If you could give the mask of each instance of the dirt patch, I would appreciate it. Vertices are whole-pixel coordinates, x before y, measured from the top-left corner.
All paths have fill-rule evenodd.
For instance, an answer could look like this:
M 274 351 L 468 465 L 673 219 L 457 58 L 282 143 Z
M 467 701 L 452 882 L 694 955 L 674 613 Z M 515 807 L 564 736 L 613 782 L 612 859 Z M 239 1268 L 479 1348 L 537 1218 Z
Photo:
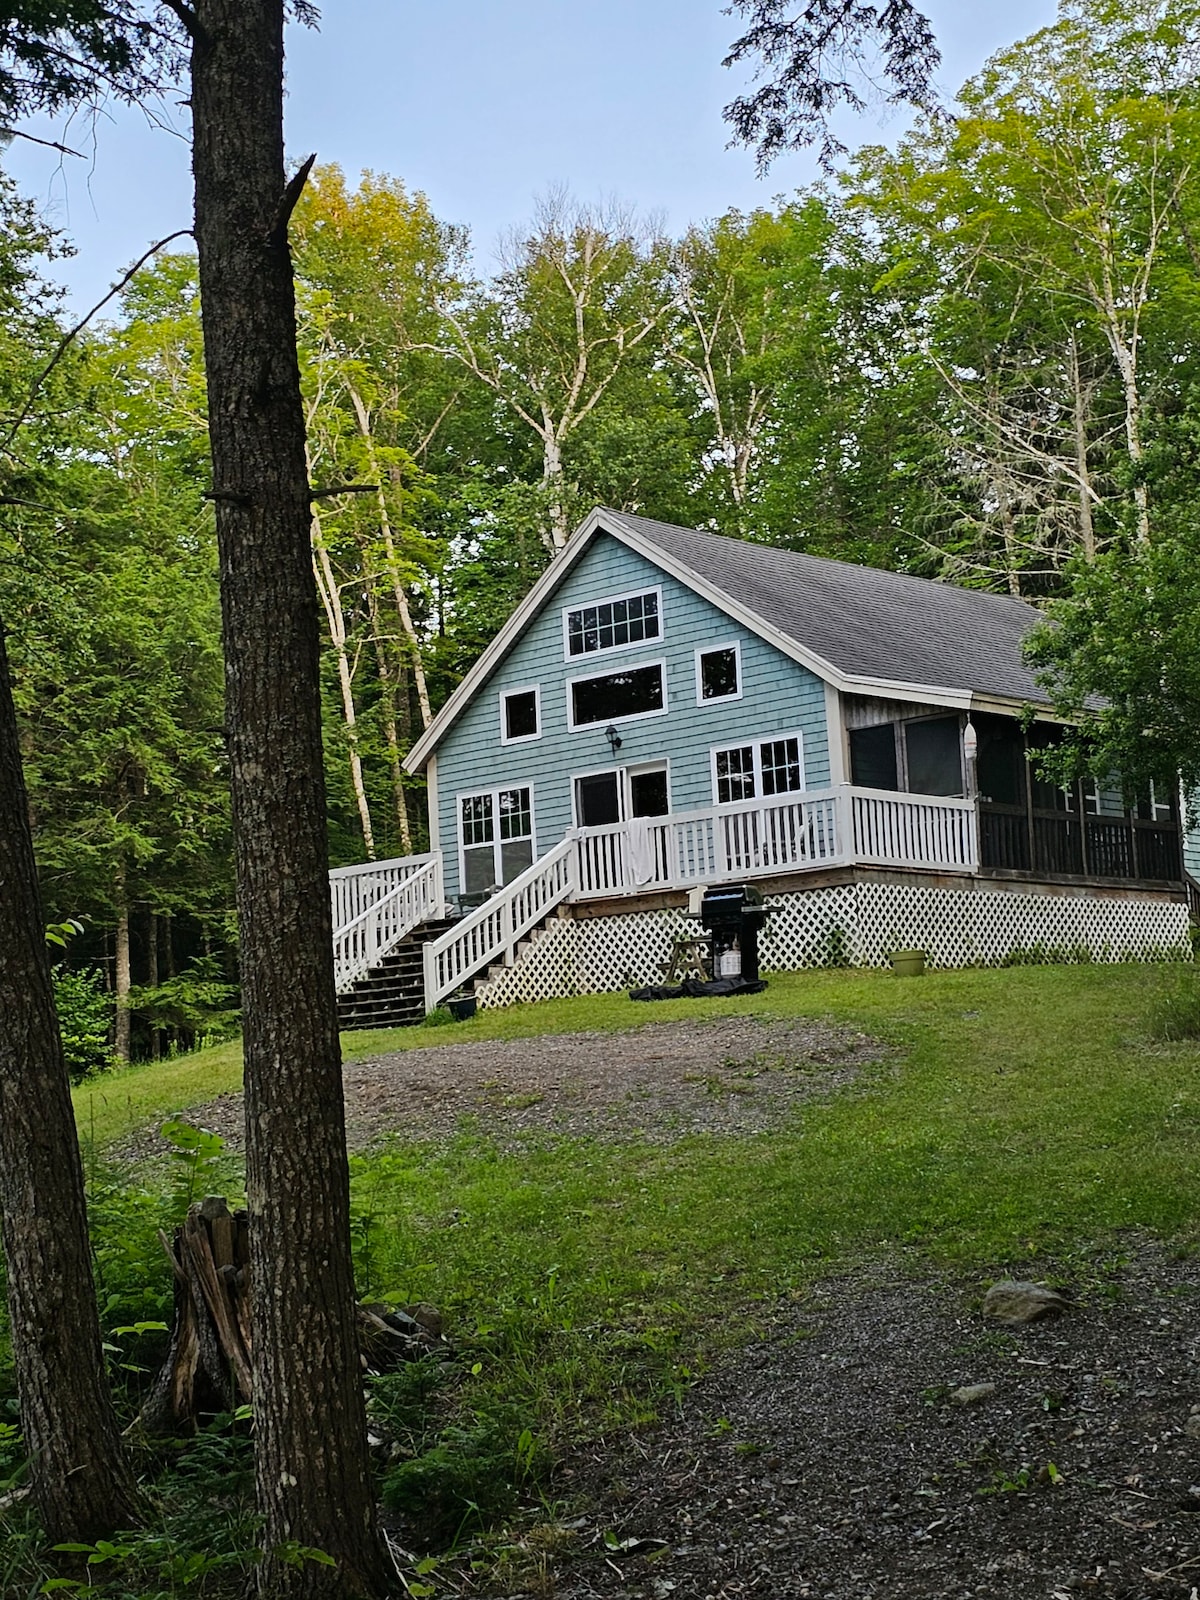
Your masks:
M 654 1023 L 623 1032 L 591 1032 L 501 1041 L 455 1043 L 386 1054 L 349 1063 L 345 1069 L 347 1129 L 351 1147 L 362 1148 L 391 1133 L 414 1139 L 443 1139 L 467 1125 L 506 1145 L 536 1132 L 665 1142 L 689 1133 L 748 1134 L 776 1126 L 799 1104 L 850 1084 L 864 1065 L 880 1060 L 886 1047 L 860 1033 L 811 1020 L 737 1018 L 703 1022 Z M 189 1111 L 189 1118 L 223 1135 L 233 1149 L 241 1146 L 241 1096 L 225 1096 Z M 122 1155 L 145 1158 L 163 1147 L 152 1133 L 126 1146 Z
M 985 1284 L 920 1283 L 881 1273 L 828 1282 L 800 1303 L 781 1306 L 770 1337 L 729 1357 L 687 1396 L 677 1419 L 653 1433 L 612 1442 L 609 1451 L 565 1465 L 557 1490 L 584 1510 L 567 1553 L 556 1557 L 555 1600 L 618 1596 L 658 1600 L 948 1600 L 968 1596 L 1005 1600 L 1197 1598 L 1200 1588 L 1200 1295 L 1194 1266 L 1146 1245 L 1131 1262 L 1081 1295 L 1068 1316 L 1013 1331 L 985 1323 L 979 1306 Z M 965 1405 L 951 1397 L 961 1386 L 995 1385 Z

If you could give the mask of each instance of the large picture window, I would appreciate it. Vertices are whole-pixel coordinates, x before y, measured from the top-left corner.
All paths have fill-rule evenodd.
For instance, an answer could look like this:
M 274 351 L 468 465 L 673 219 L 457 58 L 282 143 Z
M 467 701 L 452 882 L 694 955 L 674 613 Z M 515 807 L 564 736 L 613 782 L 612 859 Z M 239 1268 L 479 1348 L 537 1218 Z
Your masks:
M 460 796 L 460 836 L 462 863 L 462 893 L 469 898 L 482 897 L 494 888 L 507 884 L 533 863 L 534 853 L 532 791 L 526 786 Z
M 624 648 L 659 639 L 661 635 L 661 597 L 658 588 L 639 593 L 617 597 L 588 606 L 565 610 L 564 617 L 566 656 L 571 658 Z
M 571 680 L 568 685 L 570 728 L 577 728 L 660 714 L 667 710 L 664 665 L 659 662 L 589 678 Z
M 798 734 L 712 751 L 714 793 L 717 804 L 729 804 L 802 791 L 805 787 L 801 738 Z

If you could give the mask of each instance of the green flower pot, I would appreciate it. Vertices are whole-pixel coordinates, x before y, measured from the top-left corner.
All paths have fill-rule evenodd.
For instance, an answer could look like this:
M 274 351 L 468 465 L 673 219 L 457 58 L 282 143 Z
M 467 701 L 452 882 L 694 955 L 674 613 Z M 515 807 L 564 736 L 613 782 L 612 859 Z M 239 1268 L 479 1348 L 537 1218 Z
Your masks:
M 915 977 L 924 975 L 926 956 L 923 950 L 897 950 L 890 954 L 890 963 L 895 975 L 902 977 Z

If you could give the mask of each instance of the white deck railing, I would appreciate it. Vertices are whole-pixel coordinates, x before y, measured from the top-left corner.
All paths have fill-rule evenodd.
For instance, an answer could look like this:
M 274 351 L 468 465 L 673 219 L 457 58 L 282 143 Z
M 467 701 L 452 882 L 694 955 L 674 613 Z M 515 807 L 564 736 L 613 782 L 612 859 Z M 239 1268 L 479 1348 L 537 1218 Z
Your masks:
M 486 967 L 500 960 L 512 964 L 517 944 L 560 903 L 797 872 L 854 863 L 975 872 L 978 867 L 977 820 L 972 801 L 844 787 L 572 831 L 558 845 L 446 933 L 424 945 L 425 998 L 427 1011 Z M 442 856 L 436 853 L 332 871 L 336 985 L 341 993 L 418 926 L 443 914 Z
M 367 867 L 334 869 L 330 875 L 333 901 L 335 985 L 338 993 L 343 993 L 361 976 L 393 950 L 418 925 L 443 915 L 444 901 L 441 853 L 371 864 Z
M 840 814 L 845 804 L 836 790 L 790 796 L 776 801 L 745 803 L 576 831 L 578 898 L 591 898 L 662 888 L 686 887 L 738 878 L 805 870 L 839 863 L 845 859 L 845 831 Z
M 424 945 L 425 1004 L 427 1012 L 482 968 L 500 960 L 512 964 L 517 943 L 573 892 L 574 882 L 575 839 L 570 835 L 442 936 Z
M 973 872 L 978 868 L 977 812 L 973 801 L 853 788 L 848 790 L 853 818 L 851 857 L 859 863 L 949 869 Z

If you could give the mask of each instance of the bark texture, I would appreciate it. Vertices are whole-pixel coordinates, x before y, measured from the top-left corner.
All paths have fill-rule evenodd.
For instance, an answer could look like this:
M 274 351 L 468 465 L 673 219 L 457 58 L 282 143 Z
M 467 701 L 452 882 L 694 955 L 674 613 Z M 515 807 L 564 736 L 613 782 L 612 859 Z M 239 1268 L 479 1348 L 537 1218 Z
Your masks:
M 265 1523 L 259 1591 L 275 1600 L 299 1596 L 375 1596 L 388 1592 L 388 1566 L 376 1528 L 356 1339 L 341 1076 L 333 974 L 318 673 L 319 618 L 311 564 L 310 511 L 287 219 L 300 183 L 285 184 L 282 132 L 283 0 L 197 0 L 193 25 L 192 88 L 196 214 L 226 662 L 227 720 L 245 1017 L 246 1141 L 251 1273 L 255 1286 L 252 1332 L 258 1496 Z M 334 1567 L 282 1558 L 289 1542 L 317 1548 L 334 1558 Z
M 48 1542 L 91 1541 L 138 1521 L 138 1502 L 133 1478 L 123 1453 L 105 1376 L 87 1230 L 83 1177 L 54 1001 L 3 634 L 0 630 L 0 1189 L 12 1347 L 33 1493 Z

